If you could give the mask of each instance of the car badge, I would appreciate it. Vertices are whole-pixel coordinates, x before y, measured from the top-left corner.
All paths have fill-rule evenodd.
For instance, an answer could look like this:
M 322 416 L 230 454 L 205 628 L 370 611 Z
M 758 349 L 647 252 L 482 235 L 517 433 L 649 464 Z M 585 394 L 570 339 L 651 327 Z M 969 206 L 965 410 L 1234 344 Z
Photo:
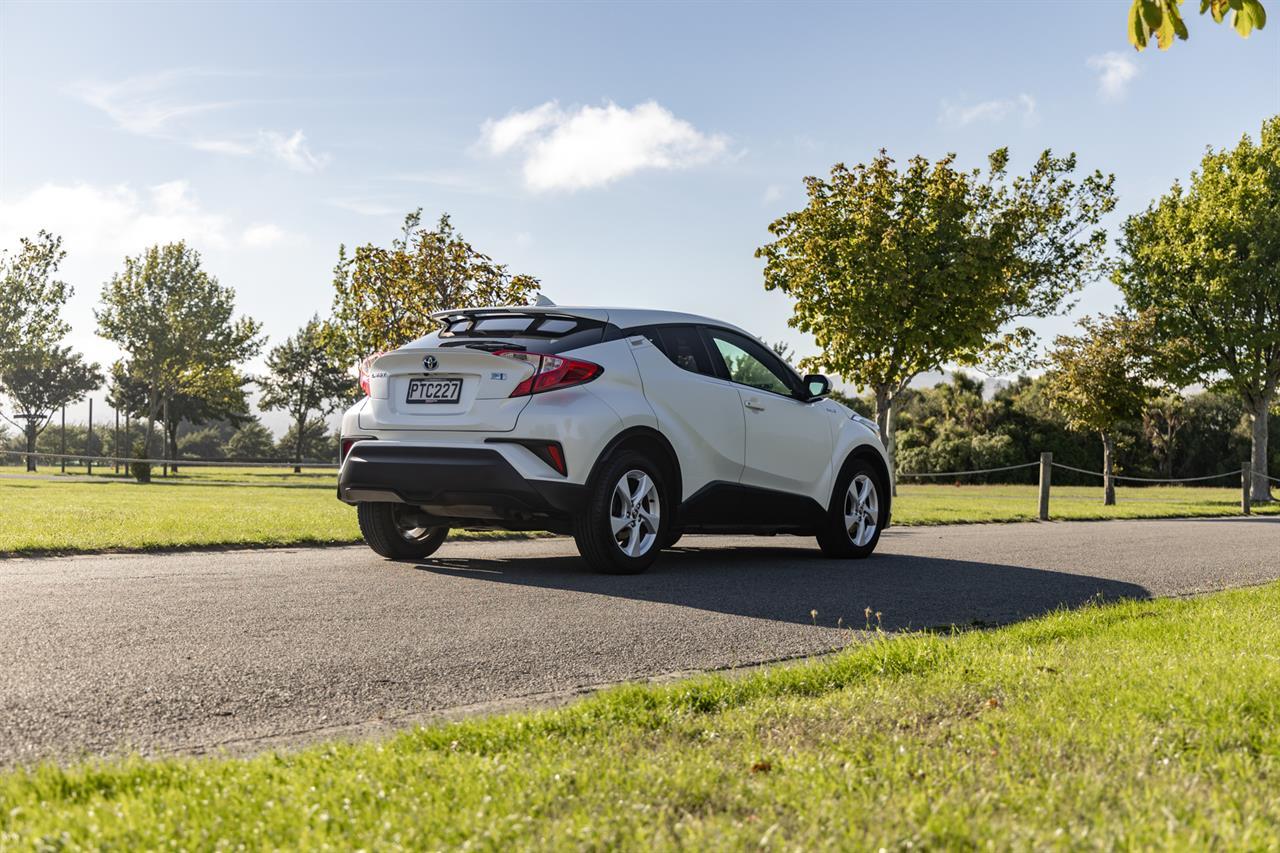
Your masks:
M 436 369 L 438 365 L 438 360 L 433 355 L 426 355 L 423 360 L 423 366 L 428 371 Z

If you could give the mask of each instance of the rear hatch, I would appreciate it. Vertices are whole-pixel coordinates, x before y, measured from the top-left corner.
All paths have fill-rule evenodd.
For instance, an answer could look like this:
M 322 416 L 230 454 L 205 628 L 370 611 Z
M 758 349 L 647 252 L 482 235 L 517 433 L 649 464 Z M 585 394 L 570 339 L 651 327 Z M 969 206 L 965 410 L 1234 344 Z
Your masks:
M 533 375 L 534 366 L 520 359 L 494 354 L 501 351 L 554 354 L 601 341 L 606 323 L 592 318 L 562 315 L 544 311 L 516 309 L 484 309 L 440 316 L 442 328 L 407 346 L 376 358 L 369 367 L 370 404 L 361 411 L 360 427 L 370 429 L 507 432 L 514 429 L 520 412 L 529 402 L 530 396 L 510 396 L 519 384 Z

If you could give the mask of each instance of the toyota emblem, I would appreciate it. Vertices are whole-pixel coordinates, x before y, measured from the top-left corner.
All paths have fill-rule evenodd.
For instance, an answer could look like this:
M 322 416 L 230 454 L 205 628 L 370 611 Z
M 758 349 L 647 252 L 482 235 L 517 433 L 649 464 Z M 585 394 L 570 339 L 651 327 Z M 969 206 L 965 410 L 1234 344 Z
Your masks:
M 424 368 L 429 371 L 436 369 L 438 365 L 437 359 L 432 355 L 426 355 L 423 360 Z

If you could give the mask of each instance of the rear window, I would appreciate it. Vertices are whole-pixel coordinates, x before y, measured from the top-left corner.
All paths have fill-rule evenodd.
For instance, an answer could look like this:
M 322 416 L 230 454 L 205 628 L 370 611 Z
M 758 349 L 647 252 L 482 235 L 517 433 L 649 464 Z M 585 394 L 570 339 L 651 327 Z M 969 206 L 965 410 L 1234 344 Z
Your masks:
M 524 314 L 513 312 L 503 312 L 492 314 L 461 315 L 445 318 L 441 329 L 423 338 L 423 343 L 440 346 L 478 346 L 488 349 L 503 345 L 544 354 L 555 354 L 602 342 L 607 325 L 599 320 L 542 313 Z

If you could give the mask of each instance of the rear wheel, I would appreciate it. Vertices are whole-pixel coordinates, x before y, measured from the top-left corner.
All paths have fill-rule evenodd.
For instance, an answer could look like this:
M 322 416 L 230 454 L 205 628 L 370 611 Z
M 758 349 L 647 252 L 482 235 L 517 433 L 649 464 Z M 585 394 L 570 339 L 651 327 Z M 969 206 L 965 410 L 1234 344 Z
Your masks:
M 642 572 L 654 562 L 668 536 L 669 517 L 664 513 L 666 500 L 666 479 L 663 469 L 638 452 L 624 451 L 608 461 L 596 477 L 584 512 L 574 519 L 574 537 L 580 554 L 595 571 L 612 574 L 632 574 Z
M 362 502 L 357 505 L 357 514 L 360 530 L 366 542 L 377 554 L 390 559 L 423 559 L 434 553 L 445 540 L 449 532 L 448 527 L 428 526 L 425 514 L 416 507 L 396 503 Z
M 887 522 L 888 509 L 886 487 L 879 473 L 867 460 L 855 459 L 842 473 L 838 481 L 825 525 L 817 538 L 822 551 L 829 556 L 845 558 L 865 558 L 874 551 L 883 528 Z

